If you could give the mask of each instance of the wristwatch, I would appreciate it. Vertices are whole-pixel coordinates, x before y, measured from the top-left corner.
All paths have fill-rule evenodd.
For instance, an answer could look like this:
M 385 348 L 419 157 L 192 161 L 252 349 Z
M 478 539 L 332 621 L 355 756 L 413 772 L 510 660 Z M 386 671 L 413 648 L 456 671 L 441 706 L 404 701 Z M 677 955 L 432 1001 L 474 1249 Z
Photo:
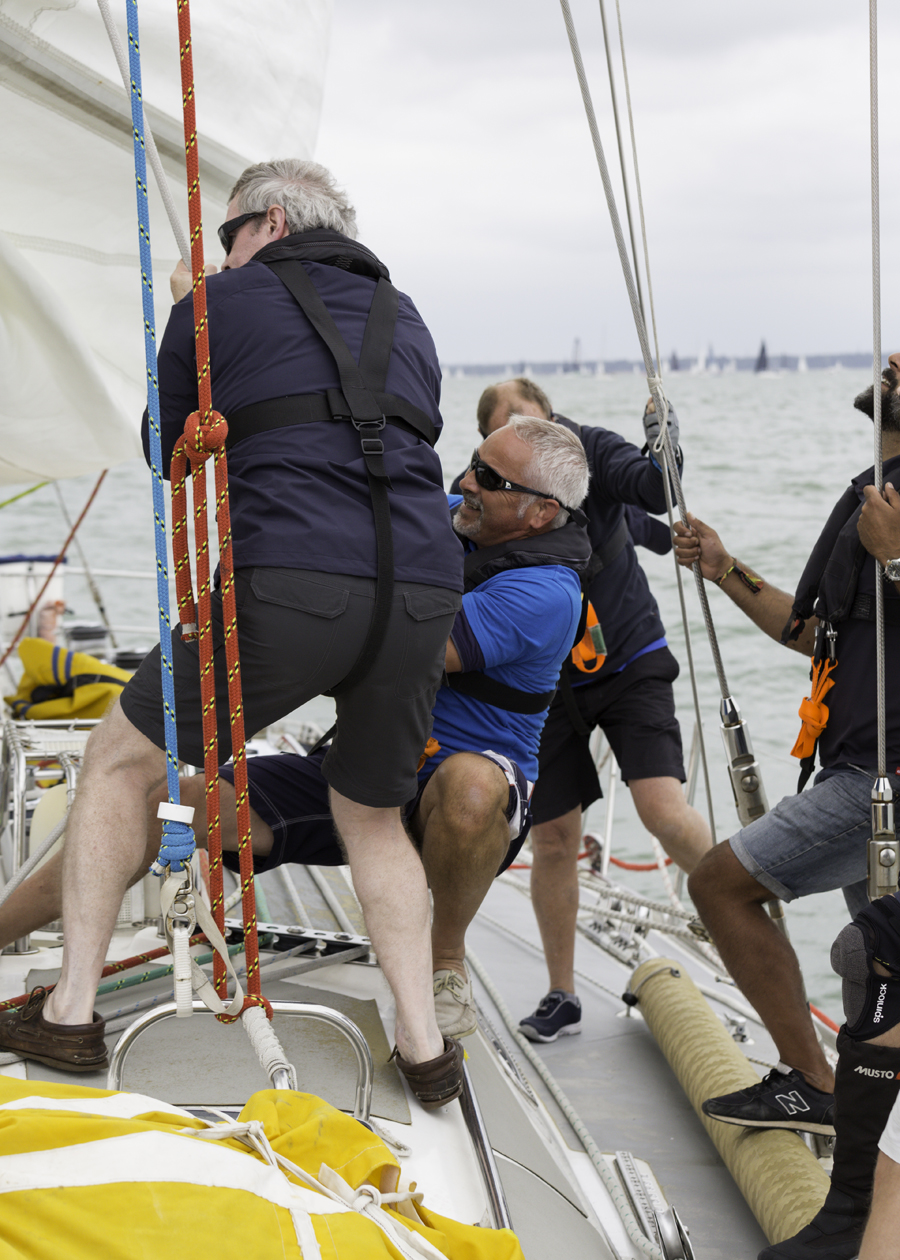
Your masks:
M 890 580 L 896 582 L 900 582 L 900 558 L 889 560 L 884 569 L 885 577 Z

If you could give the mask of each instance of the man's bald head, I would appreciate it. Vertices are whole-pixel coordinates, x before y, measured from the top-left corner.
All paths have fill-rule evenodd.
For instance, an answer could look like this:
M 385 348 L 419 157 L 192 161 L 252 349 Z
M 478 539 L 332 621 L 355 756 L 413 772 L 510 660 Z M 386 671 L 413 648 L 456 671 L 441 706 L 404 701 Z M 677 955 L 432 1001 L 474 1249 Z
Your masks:
M 477 408 L 477 421 L 479 431 L 484 438 L 507 423 L 512 414 L 524 415 L 549 420 L 553 417 L 552 406 L 548 397 L 540 387 L 527 378 L 519 377 L 487 387 L 480 397 Z

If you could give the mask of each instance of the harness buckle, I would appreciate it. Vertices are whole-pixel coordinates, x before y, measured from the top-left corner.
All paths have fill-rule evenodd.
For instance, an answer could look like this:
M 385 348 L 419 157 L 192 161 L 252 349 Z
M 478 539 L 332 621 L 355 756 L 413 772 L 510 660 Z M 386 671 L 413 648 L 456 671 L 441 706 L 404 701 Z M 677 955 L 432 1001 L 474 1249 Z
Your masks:
M 386 418 L 383 414 L 379 419 L 360 420 L 350 417 L 353 426 L 362 438 L 363 434 L 363 430 L 369 430 L 380 431 L 384 429 L 386 425 Z
M 384 446 L 382 440 L 375 438 L 369 438 L 361 437 L 361 447 L 364 456 L 380 456 L 384 454 Z

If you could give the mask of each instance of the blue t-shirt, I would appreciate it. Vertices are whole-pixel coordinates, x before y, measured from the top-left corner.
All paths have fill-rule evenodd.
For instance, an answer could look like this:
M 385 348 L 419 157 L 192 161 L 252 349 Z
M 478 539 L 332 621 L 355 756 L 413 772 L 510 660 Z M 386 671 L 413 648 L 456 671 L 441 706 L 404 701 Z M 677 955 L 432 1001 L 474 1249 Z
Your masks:
M 571 649 L 581 610 L 580 580 L 573 570 L 560 564 L 512 569 L 493 576 L 463 596 L 461 613 L 481 652 L 487 676 L 528 692 L 548 692 L 556 686 L 562 664 Z M 426 762 L 420 774 L 427 775 L 445 758 L 457 752 L 492 749 L 516 762 L 528 780 L 535 782 L 538 774 L 537 751 L 547 709 L 538 714 L 511 713 L 442 686 L 433 709 L 433 737 L 441 744 L 440 752 Z M 461 501 L 460 496 L 449 496 L 452 508 Z

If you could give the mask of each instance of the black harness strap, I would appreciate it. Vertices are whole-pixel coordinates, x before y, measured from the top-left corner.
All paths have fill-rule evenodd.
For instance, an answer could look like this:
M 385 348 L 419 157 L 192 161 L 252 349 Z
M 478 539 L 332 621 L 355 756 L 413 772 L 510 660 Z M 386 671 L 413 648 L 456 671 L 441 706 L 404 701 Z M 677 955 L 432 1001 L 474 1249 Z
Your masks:
M 555 690 L 541 693 L 530 693 L 503 683 L 486 675 L 481 671 L 472 670 L 445 675 L 446 685 L 458 692 L 507 711 L 532 715 L 542 713 L 551 703 L 555 695 Z
M 369 672 L 383 644 L 389 622 L 394 588 L 394 559 L 393 538 L 388 491 L 392 486 L 384 463 L 384 447 L 380 435 L 386 423 L 384 412 L 373 394 L 373 389 L 384 385 L 393 338 L 399 299 L 393 287 L 383 278 L 378 281 L 367 321 L 361 363 L 357 364 L 308 274 L 300 262 L 286 260 L 267 263 L 292 295 L 330 351 L 337 365 L 347 413 L 335 413 L 336 420 L 342 414 L 351 421 L 359 436 L 372 502 L 376 544 L 376 588 L 372 619 L 359 656 L 335 692 L 354 686 Z
M 350 419 L 350 408 L 341 390 L 334 388 L 324 393 L 280 396 L 249 405 L 229 415 L 226 449 L 229 450 L 248 437 L 272 430 L 306 424 L 331 422 Z M 434 425 L 426 414 L 405 400 L 379 391 L 372 391 L 376 402 L 381 407 L 387 423 L 408 432 L 434 446 L 436 439 Z

